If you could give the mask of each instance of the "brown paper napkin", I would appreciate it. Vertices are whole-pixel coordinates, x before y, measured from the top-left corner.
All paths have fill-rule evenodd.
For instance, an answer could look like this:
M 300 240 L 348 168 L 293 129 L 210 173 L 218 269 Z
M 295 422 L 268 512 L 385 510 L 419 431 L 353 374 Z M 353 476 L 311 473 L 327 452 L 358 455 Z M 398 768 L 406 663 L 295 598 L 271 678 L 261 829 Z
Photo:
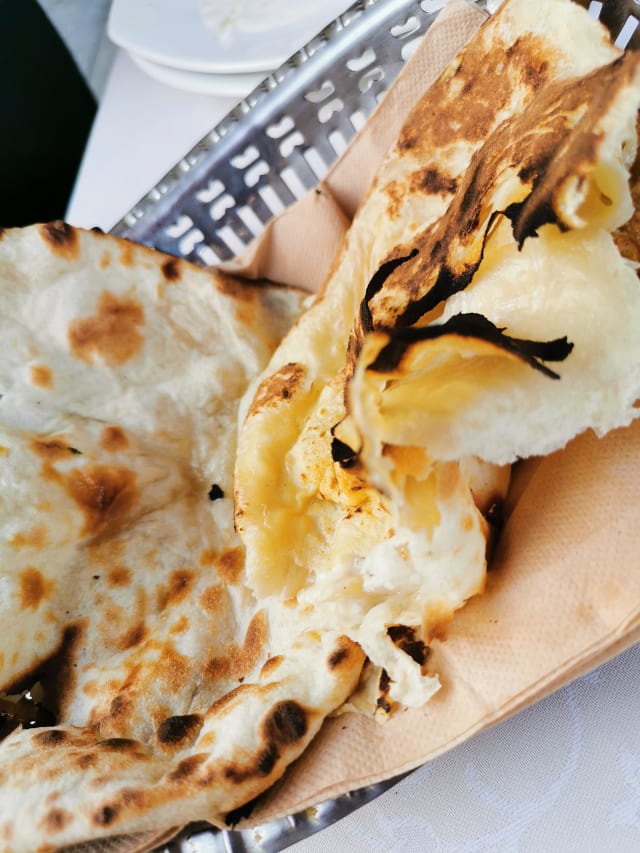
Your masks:
M 640 424 L 599 439 L 590 433 L 579 437 L 561 452 L 521 464 L 510 489 L 508 518 L 491 566 L 486 592 L 457 614 L 446 641 L 433 643 L 433 669 L 441 674 L 442 688 L 424 708 L 401 711 L 384 726 L 351 713 L 327 721 L 310 747 L 254 811 L 247 827 L 296 812 L 349 791 L 397 775 L 416 767 L 541 698 L 640 640 L 640 541 L 636 532 L 640 509 Z M 451 0 L 372 118 L 321 184 L 269 225 L 261 239 L 241 258 L 225 268 L 317 290 L 322 285 L 360 199 L 364 196 L 383 155 L 393 142 L 411 106 L 479 27 L 485 15 L 466 0 Z M 141 853 L 160 843 L 159 835 L 109 849 L 123 853 Z

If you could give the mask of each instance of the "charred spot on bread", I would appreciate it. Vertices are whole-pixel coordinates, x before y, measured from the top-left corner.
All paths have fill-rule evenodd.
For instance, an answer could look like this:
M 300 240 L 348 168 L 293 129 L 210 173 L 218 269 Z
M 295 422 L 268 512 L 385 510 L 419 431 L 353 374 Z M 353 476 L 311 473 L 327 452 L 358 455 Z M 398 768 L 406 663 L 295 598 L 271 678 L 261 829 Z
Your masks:
M 216 483 L 213 483 L 208 493 L 208 496 L 211 501 L 215 501 L 224 498 L 224 492 L 220 486 Z
M 386 670 L 383 668 L 380 673 L 379 682 L 378 684 L 379 694 L 376 700 L 376 708 L 381 710 L 387 714 L 391 712 L 392 708 L 392 704 L 388 698 L 391 687 L 391 680 Z
M 79 252 L 78 234 L 74 227 L 61 220 L 57 220 L 43 224 L 40 228 L 40 233 L 43 239 L 55 253 L 67 258 L 76 258 Z
M 257 390 L 250 408 L 250 415 L 254 415 L 264 408 L 279 404 L 283 400 L 289 400 L 296 394 L 302 383 L 306 374 L 306 367 L 296 362 L 289 362 L 280 368 L 273 374 L 262 381 Z
M 528 365 L 550 378 L 559 379 L 560 375 L 545 365 L 546 361 L 557 362 L 565 360 L 573 350 L 573 344 L 568 341 L 566 336 L 549 341 L 536 341 L 511 337 L 484 316 L 477 313 L 460 313 L 453 316 L 443 323 L 420 327 L 412 327 L 389 330 L 390 341 L 384 346 L 367 369 L 376 372 L 386 372 L 396 369 L 414 342 L 427 340 L 450 334 L 466 338 L 474 338 L 488 342 L 519 358 Z
M 275 705 L 264 720 L 262 725 L 262 729 L 266 737 L 270 742 L 286 746 L 293 744 L 302 739 L 308 730 L 309 720 L 309 712 L 299 703 L 292 700 L 283 700 Z
M 335 436 L 333 436 L 331 444 L 331 455 L 334 462 L 338 464 L 343 468 L 350 468 L 354 467 L 357 461 L 357 453 L 344 442 Z
M 384 262 L 373 275 L 367 286 L 364 297 L 360 305 L 360 309 L 359 318 L 362 331 L 366 333 L 373 330 L 374 326 L 370 307 L 370 303 L 373 298 L 382 288 L 387 280 L 398 267 L 413 259 L 418 253 L 418 249 L 414 248 L 406 255 L 393 258 Z
M 175 782 L 181 782 L 189 779 L 196 774 L 201 765 L 206 762 L 207 758 L 209 757 L 207 753 L 196 753 L 181 760 L 168 775 L 169 780 Z
M 37 567 L 28 567 L 23 570 L 20 575 L 20 603 L 22 610 L 37 610 L 41 605 L 51 594 L 53 590 L 53 585 Z
M 259 773 L 266 776 L 270 774 L 276 765 L 279 755 L 277 748 L 274 744 L 270 744 L 260 752 L 257 759 L 256 766 Z
M 167 745 L 176 746 L 191 740 L 196 736 L 202 727 L 203 719 L 201 715 L 197 714 L 188 714 L 190 715 L 174 716 L 170 717 L 163 721 L 158 727 L 156 735 L 158 742 Z
M 340 665 L 349 655 L 349 651 L 346 647 L 342 647 L 333 652 L 330 656 L 328 660 L 328 665 L 330 669 L 334 669 Z
M 239 584 L 244 566 L 244 549 L 240 546 L 236 546 L 224 550 L 215 557 L 215 565 L 220 575 L 222 581 L 227 584 L 233 586 Z
M 328 668 L 331 670 L 337 670 L 346 662 L 350 661 L 353 651 L 357 650 L 359 653 L 359 647 L 346 636 L 340 636 L 337 646 L 330 655 L 327 661 Z
M 261 798 L 261 794 L 257 797 L 254 797 L 246 803 L 228 812 L 225 818 L 225 824 L 230 827 L 233 827 L 241 821 L 249 818 Z
M 66 731 L 59 729 L 52 729 L 37 733 L 34 737 L 34 742 L 43 747 L 56 747 L 66 742 L 68 737 Z
M 47 833 L 56 833 L 62 831 L 73 819 L 73 815 L 64 809 L 58 808 L 54 808 L 45 814 L 42 823 L 42 828 Z
M 108 826 L 114 822 L 118 815 L 120 809 L 115 805 L 108 805 L 99 809 L 93 816 L 94 823 L 99 826 Z
M 396 647 L 400 649 L 404 652 L 421 667 L 425 665 L 431 652 L 430 648 L 419 638 L 417 630 L 413 627 L 401 625 L 388 626 L 387 634 Z
M 97 742 L 97 747 L 120 752 L 135 751 L 139 748 L 140 744 L 136 741 L 128 738 L 112 737 Z
M 169 257 L 161 264 L 161 270 L 164 277 L 168 282 L 175 282 L 181 277 L 181 260 L 176 257 Z

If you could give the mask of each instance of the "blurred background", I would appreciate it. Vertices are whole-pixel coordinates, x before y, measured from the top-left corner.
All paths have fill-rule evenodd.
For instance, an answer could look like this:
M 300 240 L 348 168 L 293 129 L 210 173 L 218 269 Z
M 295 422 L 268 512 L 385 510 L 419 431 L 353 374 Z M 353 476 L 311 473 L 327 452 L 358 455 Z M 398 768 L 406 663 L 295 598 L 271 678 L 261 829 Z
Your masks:
M 104 32 L 111 0 L 0 0 L 3 24 L 0 30 L 0 109 L 2 133 L 0 140 L 0 227 L 15 226 L 62 217 L 67 205 L 114 51 Z

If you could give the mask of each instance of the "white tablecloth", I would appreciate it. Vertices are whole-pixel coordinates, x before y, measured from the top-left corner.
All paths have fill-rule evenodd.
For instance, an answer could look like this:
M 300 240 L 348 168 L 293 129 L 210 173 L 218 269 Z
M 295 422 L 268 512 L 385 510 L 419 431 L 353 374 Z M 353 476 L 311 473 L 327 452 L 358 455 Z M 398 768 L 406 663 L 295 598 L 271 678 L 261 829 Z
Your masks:
M 347 818 L 291 848 L 296 853 L 381 853 L 575 853 L 639 853 L 640 843 L 640 647 L 636 647 L 541 702 L 435 760 Z
M 640 652 L 639 645 L 552 696 L 415 772 L 389 791 L 336 824 L 289 848 L 295 853 L 485 853 L 636 853 L 640 850 Z M 122 52 L 116 57 L 66 218 L 77 226 L 110 228 L 168 169 L 234 105 L 229 99 L 185 93 L 166 87 L 144 76 Z

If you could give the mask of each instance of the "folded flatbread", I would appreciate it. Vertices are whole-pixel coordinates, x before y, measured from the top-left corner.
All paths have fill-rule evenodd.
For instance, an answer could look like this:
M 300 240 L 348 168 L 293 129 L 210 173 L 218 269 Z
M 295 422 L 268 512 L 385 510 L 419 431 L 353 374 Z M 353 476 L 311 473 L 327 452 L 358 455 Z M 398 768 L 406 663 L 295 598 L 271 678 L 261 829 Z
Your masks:
M 634 265 L 621 255 L 611 234 L 633 214 L 627 174 L 635 155 L 640 83 L 638 58 L 614 49 L 604 30 L 574 3 L 510 1 L 488 22 L 414 109 L 355 219 L 342 252 L 320 297 L 278 348 L 251 407 L 239 441 L 236 522 L 247 548 L 247 578 L 258 596 L 292 597 L 308 607 L 310 625 L 334 625 L 364 648 L 379 684 L 364 690 L 380 711 L 395 701 L 419 706 L 439 688 L 438 675 L 429 671 L 429 642 L 443 634 L 453 612 L 484 587 L 488 540 L 508 483 L 508 464 L 524 456 L 551 452 L 588 427 L 600 433 L 632 422 L 640 389 L 640 293 Z
M 43 702 L 60 725 L 15 731 L 0 744 L 0 845 L 3 850 L 32 850 L 131 829 L 168 827 L 188 817 L 221 815 L 248 801 L 275 780 L 315 734 L 326 714 L 344 701 L 359 676 L 363 655 L 356 645 L 330 632 L 311 635 L 294 615 L 279 619 L 260 606 L 242 581 L 243 547 L 233 527 L 233 477 L 239 400 L 302 308 L 305 294 L 290 288 L 245 283 L 112 238 L 56 223 L 3 233 L 0 243 L 3 355 L 0 366 L 0 436 L 2 555 L 0 582 L 0 688 L 9 693 L 38 684 Z M 303 675 L 316 669 L 312 682 Z
M 5 233 L 0 241 L 2 355 L 0 359 L 3 558 L 0 574 L 1 686 L 8 694 L 38 682 L 38 697 L 55 715 L 56 725 L 15 731 L 0 743 L 0 845 L 8 851 L 44 849 L 88 839 L 206 819 L 218 822 L 271 785 L 310 742 L 325 717 L 346 703 L 382 717 L 397 703 L 422 704 L 438 687 L 437 673 L 430 671 L 429 641 L 443 635 L 454 611 L 484 586 L 487 547 L 515 456 L 548 451 L 589 426 L 602 431 L 632 420 L 640 373 L 640 348 L 631 332 L 640 319 L 635 270 L 617 251 L 610 234 L 632 213 L 626 181 L 635 150 L 635 117 L 640 98 L 637 60 L 621 58 L 599 26 L 568 0 L 510 0 L 418 104 L 365 201 L 320 298 L 300 317 L 305 299 L 293 289 L 248 285 L 106 237 L 58 224 Z

